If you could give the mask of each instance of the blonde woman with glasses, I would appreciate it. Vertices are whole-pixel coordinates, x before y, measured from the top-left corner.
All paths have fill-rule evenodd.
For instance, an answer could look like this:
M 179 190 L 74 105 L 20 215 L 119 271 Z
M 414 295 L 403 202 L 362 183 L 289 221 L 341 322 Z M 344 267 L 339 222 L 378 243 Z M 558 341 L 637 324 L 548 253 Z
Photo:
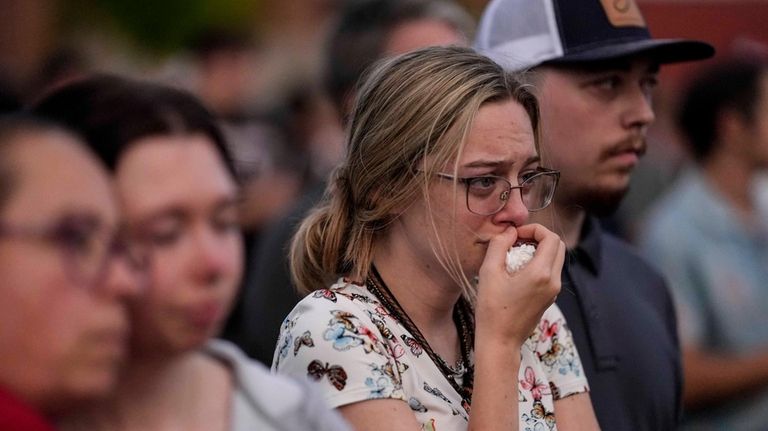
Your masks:
M 349 125 L 346 157 L 334 173 L 325 198 L 301 224 L 291 246 L 291 270 L 296 284 L 308 294 L 284 320 L 272 367 L 280 373 L 316 379 L 329 404 L 337 408 L 356 429 L 373 430 L 540 430 L 597 429 L 580 361 L 561 313 L 552 303 L 559 290 L 565 248 L 558 236 L 539 225 L 527 224 L 528 214 L 550 204 L 559 174 L 543 167 L 537 145 L 538 105 L 529 88 L 491 61 L 467 48 L 431 48 L 399 56 L 378 65 L 361 85 Z M 506 251 L 518 241 L 538 243 L 534 258 L 520 270 L 510 274 L 505 267 Z

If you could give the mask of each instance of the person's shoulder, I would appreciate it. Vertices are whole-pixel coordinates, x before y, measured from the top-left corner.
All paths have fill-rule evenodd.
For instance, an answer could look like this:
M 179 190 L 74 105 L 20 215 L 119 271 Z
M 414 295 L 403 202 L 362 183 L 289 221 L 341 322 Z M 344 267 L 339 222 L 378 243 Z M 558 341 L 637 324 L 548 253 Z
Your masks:
M 603 231 L 601 235 L 602 239 L 602 243 L 604 248 L 603 255 L 608 264 L 613 264 L 617 262 L 623 263 L 624 262 L 631 265 L 640 265 L 641 269 L 649 269 L 653 271 L 640 251 L 637 247 L 626 240 L 618 237 L 611 233 Z
M 664 285 L 665 283 L 663 276 L 656 266 L 647 259 L 636 246 L 628 242 L 609 233 L 603 232 L 602 237 L 603 250 L 602 252 L 603 260 L 602 264 L 605 271 L 615 272 L 620 274 L 622 278 L 628 281 L 643 285 Z
M 319 289 L 312 292 L 305 296 L 296 306 L 291 314 L 293 315 L 306 313 L 310 311 L 344 310 L 350 312 L 359 312 L 369 308 L 371 304 L 376 304 L 377 302 L 373 294 L 369 292 L 365 286 L 361 284 L 345 278 L 340 278 L 337 282 L 327 288 Z
M 228 341 L 215 339 L 208 342 L 204 349 L 206 353 L 226 363 L 232 371 L 232 377 L 239 410 L 239 415 L 236 408 L 235 420 L 245 425 L 267 423 L 285 424 L 290 423 L 302 426 L 311 426 L 315 429 L 330 430 L 344 430 L 348 429 L 342 419 L 328 407 L 309 381 L 296 379 L 287 376 L 274 374 L 263 364 L 249 358 L 236 346 Z M 289 426 L 284 429 L 295 429 Z
M 283 404 L 288 405 L 298 403 L 303 397 L 302 385 L 298 382 L 283 376 L 272 374 L 264 364 L 249 358 L 235 345 L 228 341 L 217 339 L 208 342 L 204 349 L 206 353 L 228 365 L 232 371 L 235 384 L 238 389 L 243 391 L 251 398 L 273 404 Z M 273 396 L 279 396 L 280 403 L 275 403 Z M 271 388 L 268 394 L 263 389 Z

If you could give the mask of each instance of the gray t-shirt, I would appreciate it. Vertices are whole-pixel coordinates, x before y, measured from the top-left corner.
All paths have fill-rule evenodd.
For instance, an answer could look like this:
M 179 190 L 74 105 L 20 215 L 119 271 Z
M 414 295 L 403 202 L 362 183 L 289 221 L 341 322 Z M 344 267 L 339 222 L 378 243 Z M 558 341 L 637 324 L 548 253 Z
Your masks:
M 223 340 L 211 340 L 204 349 L 207 354 L 230 367 L 235 385 L 232 409 L 231 431 L 246 431 L 258 430 L 262 431 L 295 430 L 346 431 L 351 430 L 338 413 L 328 407 L 310 383 L 271 374 L 265 366 L 248 358 L 235 345 Z

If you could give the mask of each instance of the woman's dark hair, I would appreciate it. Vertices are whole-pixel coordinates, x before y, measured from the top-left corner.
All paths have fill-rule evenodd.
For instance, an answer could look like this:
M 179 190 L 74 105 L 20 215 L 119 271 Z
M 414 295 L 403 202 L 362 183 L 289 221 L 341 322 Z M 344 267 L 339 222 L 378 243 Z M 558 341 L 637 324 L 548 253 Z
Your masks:
M 736 58 L 722 61 L 708 68 L 692 81 L 685 92 L 677 116 L 677 123 L 686 138 L 688 146 L 696 160 L 703 161 L 712 153 L 719 138 L 718 131 L 719 117 L 727 110 L 735 112 L 748 124 L 753 124 L 757 102 L 768 95 L 762 94 L 761 79 L 768 70 L 768 63 L 750 59 Z
M 33 104 L 30 109 L 33 114 L 58 122 L 81 136 L 98 157 L 102 159 L 108 168 L 114 171 L 121 156 L 131 145 L 140 139 L 155 136 L 201 133 L 211 140 L 230 173 L 234 176 L 234 169 L 231 156 L 221 131 L 213 116 L 197 98 L 182 90 L 159 84 L 129 79 L 112 75 L 94 75 L 53 90 Z

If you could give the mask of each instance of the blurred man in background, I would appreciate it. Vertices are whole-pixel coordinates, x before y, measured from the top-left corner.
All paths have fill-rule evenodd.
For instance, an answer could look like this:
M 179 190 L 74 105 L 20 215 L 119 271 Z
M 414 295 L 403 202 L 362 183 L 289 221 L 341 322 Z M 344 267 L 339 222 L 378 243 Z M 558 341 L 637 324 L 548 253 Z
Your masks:
M 646 254 L 667 277 L 677 303 L 685 376 L 685 428 L 700 430 L 762 430 L 768 427 L 768 281 L 768 212 L 760 208 L 758 197 L 759 177 L 768 167 L 768 62 L 752 59 L 732 59 L 712 66 L 693 80 L 682 101 L 678 117 L 678 123 L 695 162 L 654 208 L 639 239 Z
M 714 48 L 699 41 L 653 39 L 634 1 L 582 0 L 493 0 L 488 4 L 479 26 L 476 45 L 506 68 L 517 71 L 534 68 L 530 75 L 541 104 L 542 164 L 561 171 L 561 180 L 552 205 L 533 217 L 561 235 L 569 250 L 557 303 L 562 310 L 573 334 L 591 389 L 591 398 L 602 430 L 671 430 L 676 428 L 681 404 L 682 377 L 674 307 L 663 278 L 626 244 L 602 231 L 595 217 L 607 215 L 614 211 L 627 191 L 632 170 L 644 151 L 646 130 L 655 118 L 650 98 L 660 64 L 711 57 Z M 574 364 L 562 363 L 565 370 Z

